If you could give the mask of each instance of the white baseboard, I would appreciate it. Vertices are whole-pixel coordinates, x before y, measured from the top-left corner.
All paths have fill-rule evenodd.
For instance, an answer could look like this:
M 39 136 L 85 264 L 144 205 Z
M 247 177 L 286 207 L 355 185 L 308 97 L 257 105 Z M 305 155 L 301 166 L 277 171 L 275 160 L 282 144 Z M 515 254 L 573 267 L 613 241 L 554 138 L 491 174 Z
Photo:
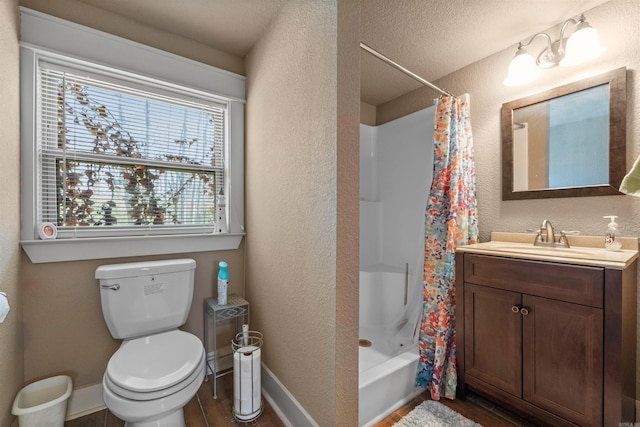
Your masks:
M 317 427 L 319 426 L 294 397 L 278 379 L 263 363 L 262 366 L 262 375 L 261 382 L 263 395 L 280 418 L 286 427 Z
M 318 427 L 318 424 L 313 419 L 294 397 L 278 379 L 263 363 L 262 366 L 262 377 L 261 379 L 263 395 L 280 418 L 287 427 Z M 70 397 L 68 404 L 66 421 L 71 420 L 96 412 L 106 409 L 103 399 L 102 390 L 102 383 L 75 389 L 74 389 Z M 638 406 L 640 402 L 636 402 Z
M 103 399 L 102 383 L 75 389 L 74 389 L 71 395 L 68 403 L 66 420 L 71 420 L 96 412 L 106 409 Z

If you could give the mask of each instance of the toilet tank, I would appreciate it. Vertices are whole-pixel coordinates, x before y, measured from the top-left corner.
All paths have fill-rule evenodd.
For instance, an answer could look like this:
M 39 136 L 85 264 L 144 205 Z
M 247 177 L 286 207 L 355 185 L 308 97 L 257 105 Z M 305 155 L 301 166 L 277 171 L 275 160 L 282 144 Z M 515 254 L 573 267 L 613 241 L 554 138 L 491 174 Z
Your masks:
M 95 278 L 99 280 L 102 310 L 105 321 L 112 336 L 119 339 L 133 338 L 178 328 L 185 323 L 190 310 L 193 294 L 195 263 L 194 259 L 176 259 L 168 260 L 104 265 L 97 268 Z

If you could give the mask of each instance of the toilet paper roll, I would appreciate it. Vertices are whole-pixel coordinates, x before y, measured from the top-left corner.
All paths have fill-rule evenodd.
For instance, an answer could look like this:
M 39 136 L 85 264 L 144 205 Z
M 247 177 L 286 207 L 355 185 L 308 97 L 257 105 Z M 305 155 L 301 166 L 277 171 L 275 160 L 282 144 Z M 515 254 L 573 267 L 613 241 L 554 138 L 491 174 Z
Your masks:
M 261 376 L 260 372 L 261 366 L 261 349 L 255 346 L 246 346 L 238 348 L 234 353 L 234 369 L 233 373 L 234 385 L 234 413 L 237 418 L 243 420 L 249 420 L 260 414 L 261 410 Z
M 10 308 L 6 294 L 7 293 L 1 292 L 0 293 L 0 323 L 4 322 L 5 319 L 7 315 L 10 310 Z

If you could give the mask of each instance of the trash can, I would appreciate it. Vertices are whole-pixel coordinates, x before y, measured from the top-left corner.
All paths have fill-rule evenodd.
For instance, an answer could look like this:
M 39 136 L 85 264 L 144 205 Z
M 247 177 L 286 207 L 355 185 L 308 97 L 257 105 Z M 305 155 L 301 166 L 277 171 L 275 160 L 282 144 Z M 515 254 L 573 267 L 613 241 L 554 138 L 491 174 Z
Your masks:
M 72 390 L 72 381 L 70 377 L 65 375 L 61 375 L 37 381 L 24 387 L 17 395 L 13 403 L 12 414 L 19 416 L 19 427 L 63 427 L 66 416 L 67 402 Z
M 246 423 L 257 419 L 261 414 L 263 410 L 261 394 L 261 350 L 263 339 L 261 332 L 251 331 L 245 331 L 237 334 L 232 342 L 234 365 L 233 371 L 234 393 L 233 415 L 236 420 Z

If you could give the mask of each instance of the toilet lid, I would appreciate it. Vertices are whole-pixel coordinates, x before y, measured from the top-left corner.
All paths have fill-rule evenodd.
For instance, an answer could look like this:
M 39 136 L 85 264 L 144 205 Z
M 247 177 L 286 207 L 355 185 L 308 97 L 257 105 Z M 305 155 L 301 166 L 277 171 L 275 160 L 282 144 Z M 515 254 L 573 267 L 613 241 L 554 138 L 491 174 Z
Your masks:
M 113 383 L 124 389 L 139 393 L 151 392 L 168 388 L 188 378 L 200 366 L 204 353 L 204 349 L 200 340 L 194 335 L 178 330 L 167 332 L 125 341 L 109 361 L 106 374 Z

